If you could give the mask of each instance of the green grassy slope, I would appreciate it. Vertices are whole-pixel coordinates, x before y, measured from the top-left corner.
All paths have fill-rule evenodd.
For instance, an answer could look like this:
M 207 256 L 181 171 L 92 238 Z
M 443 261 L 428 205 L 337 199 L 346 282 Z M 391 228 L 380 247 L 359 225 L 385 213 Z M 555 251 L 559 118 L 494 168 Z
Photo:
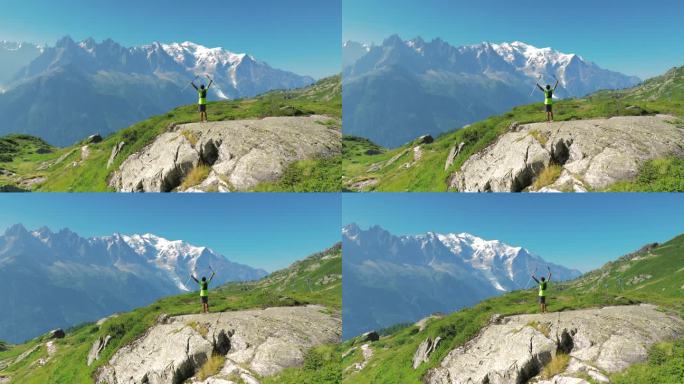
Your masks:
M 388 336 L 373 344 L 374 355 L 365 369 L 358 373 L 345 375 L 344 383 L 420 383 L 423 375 L 430 369 L 436 367 L 449 352 L 472 338 L 486 325 L 493 314 L 509 315 L 527 313 L 539 313 L 536 301 L 536 289 L 522 291 L 516 291 L 484 301 L 476 305 L 429 322 L 425 331 L 418 334 L 417 326 L 411 325 L 393 327 Z M 684 234 L 652 249 L 645 249 L 617 260 L 589 273 L 574 281 L 550 285 L 549 310 L 553 312 L 611 305 L 625 305 L 645 302 L 658 305 L 684 317 Z M 680 383 L 684 371 L 676 369 L 684 366 L 684 340 L 658 344 L 653 349 L 659 360 L 633 366 L 625 372 L 614 377 L 617 383 L 653 383 L 646 378 L 652 377 L 649 367 L 656 364 L 664 383 Z M 438 336 L 444 338 L 427 363 L 414 370 L 411 365 L 413 355 L 421 342 L 428 336 L 433 339 Z M 363 360 L 359 350 L 346 354 L 351 348 L 361 344 L 360 339 L 352 339 L 339 346 L 339 351 L 345 356 L 342 363 L 345 368 Z
M 21 345 L 11 346 L 5 351 L 0 350 L 0 377 L 12 377 L 12 383 L 33 384 L 50 384 L 93 383 L 92 376 L 99 366 L 104 365 L 119 348 L 135 340 L 154 324 L 161 314 L 178 315 L 182 314 L 199 313 L 200 305 L 196 292 L 162 299 L 155 303 L 109 319 L 99 326 L 93 323 L 85 324 L 67 331 L 66 337 L 56 341 L 57 353 L 45 366 L 37 366 L 36 361 L 47 356 L 45 344 L 47 334 Z M 313 304 L 321 304 L 338 313 L 341 309 L 342 291 L 341 270 L 341 246 L 339 245 L 295 263 L 286 269 L 276 272 L 257 282 L 231 283 L 211 290 L 211 312 L 230 311 L 257 308 Z M 309 379 L 325 372 L 334 371 L 340 359 L 325 351 L 334 351 L 335 346 L 320 346 L 308 354 L 305 367 L 289 369 L 269 381 L 281 383 L 302 383 L 299 378 Z M 86 357 L 94 341 L 105 335 L 110 335 L 114 338 L 103 352 L 100 359 L 89 368 L 86 364 Z M 1 369 L 3 365 L 36 346 L 40 346 L 21 362 Z M 311 372 L 306 368 L 315 366 L 319 367 Z M 319 381 L 323 383 L 333 383 L 336 381 Z
M 522 124 L 542 121 L 546 119 L 542 103 L 517 107 L 504 114 L 491 117 L 439 137 L 432 143 L 423 145 L 423 159 L 408 169 L 402 166 L 413 158 L 412 143 L 390 150 L 378 147 L 366 140 L 350 137 L 343 138 L 343 169 L 344 175 L 343 188 L 351 189 L 354 184 L 366 180 L 377 180 L 377 184 L 360 189 L 372 191 L 447 191 L 447 178 L 462 165 L 470 156 L 492 144 L 514 121 Z M 646 81 L 642 84 L 630 89 L 615 91 L 602 91 L 584 98 L 561 100 L 554 105 L 555 121 L 563 121 L 603 117 L 658 114 L 663 113 L 684 117 L 684 66 L 670 70 L 664 75 Z M 673 158 L 656 160 L 646 164 L 638 178 L 633 182 L 620 183 L 610 189 L 622 191 L 684 191 L 684 183 L 680 177 L 684 172 L 684 162 Z M 451 166 L 444 169 L 450 149 L 461 142 L 465 143 L 462 151 Z M 369 170 L 372 165 L 387 161 L 396 156 L 401 157 L 390 165 L 375 170 Z
M 0 168 L 15 174 L 10 176 L 0 173 L 0 188 L 9 189 L 17 188 L 40 191 L 109 191 L 108 180 L 110 175 L 130 155 L 138 151 L 151 142 L 171 125 L 197 121 L 196 105 L 187 105 L 175 109 L 165 114 L 152 117 L 115 133 L 98 143 L 89 145 L 90 155 L 80 164 L 82 143 L 66 148 L 51 147 L 38 139 L 26 136 L 11 148 L 1 143 L 14 140 L 16 135 L 0 138 Z M 254 98 L 208 103 L 208 121 L 217 121 L 280 116 L 321 114 L 341 118 L 341 80 L 340 75 L 324 79 L 309 87 L 291 91 L 274 91 Z M 285 172 L 290 175 L 288 179 L 270 186 L 257 187 L 261 189 L 284 191 L 339 191 L 339 167 L 329 165 L 341 163 L 339 158 L 310 160 L 303 164 L 294 164 Z M 110 168 L 106 167 L 112 148 L 122 141 L 126 143 Z M 21 181 L 38 177 L 47 179 L 43 182 L 27 186 Z M 307 177 L 311 172 L 316 177 Z M 44 149 L 37 152 L 37 146 Z

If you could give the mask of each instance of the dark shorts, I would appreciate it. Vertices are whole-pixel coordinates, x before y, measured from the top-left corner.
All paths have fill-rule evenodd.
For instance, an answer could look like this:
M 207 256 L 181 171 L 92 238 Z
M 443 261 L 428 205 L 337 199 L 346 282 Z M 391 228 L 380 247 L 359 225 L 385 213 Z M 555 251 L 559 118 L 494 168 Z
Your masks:
M 544 296 L 539 296 L 539 300 L 538 298 L 540 304 L 545 304 L 546 302 L 545 298 L 546 300 L 546 297 Z
M 553 105 L 549 104 L 548 104 L 546 105 L 545 106 L 545 111 L 548 112 L 552 112 Z
M 198 111 L 201 112 L 206 112 L 206 104 L 198 104 Z
M 208 304 L 208 296 L 203 296 L 201 297 L 201 301 L 204 305 L 205 303 Z

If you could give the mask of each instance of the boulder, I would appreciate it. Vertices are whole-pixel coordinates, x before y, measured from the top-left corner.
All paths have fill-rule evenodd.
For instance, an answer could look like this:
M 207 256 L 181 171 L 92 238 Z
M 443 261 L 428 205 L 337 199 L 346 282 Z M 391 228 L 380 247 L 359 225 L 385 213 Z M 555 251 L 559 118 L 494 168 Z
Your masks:
M 418 144 L 429 144 L 433 142 L 434 142 L 434 138 L 430 135 L 423 135 L 418 138 L 417 141 Z
M 100 134 L 94 134 L 89 136 L 88 136 L 85 141 L 85 144 L 94 143 L 98 143 L 102 141 L 102 138 Z
M 65 337 L 65 331 L 60 328 L 59 328 L 49 332 L 49 337 L 53 339 L 60 339 Z
M 341 154 L 341 132 L 332 124 L 320 124 L 327 121 L 336 122 L 333 118 L 321 116 L 302 117 L 269 117 L 258 120 L 241 120 L 184 124 L 173 127 L 170 131 L 162 133 L 149 145 L 126 159 L 112 176 L 109 185 L 118 191 L 137 192 L 166 192 L 176 190 L 191 171 L 201 164 L 209 167 L 213 181 L 208 184 L 201 183 L 199 188 L 213 191 L 221 189 L 243 191 L 248 190 L 263 182 L 270 182 L 278 180 L 288 165 L 297 161 L 319 157 L 329 157 Z
M 660 311 L 656 307 L 648 305 L 638 305 L 562 312 L 558 313 L 511 316 L 500 322 L 488 325 L 472 340 L 450 352 L 437 368 L 431 370 L 426 374 L 425 383 L 452 384 L 470 382 L 497 384 L 528 381 L 537 375 L 558 351 L 570 354 L 571 361 L 565 372 L 543 383 L 581 383 L 575 375 L 587 374 L 599 381 L 599 374 L 622 371 L 630 365 L 646 360 L 649 347 L 658 342 L 681 337 L 684 333 L 684 320 Z
M 379 334 L 375 331 L 370 331 L 361 335 L 360 340 L 363 342 L 374 342 L 379 340 L 380 338 Z
M 199 367 L 213 354 L 219 354 L 225 357 L 226 361 L 224 366 L 216 377 L 211 379 L 216 380 L 223 376 L 237 375 L 247 382 L 257 377 L 274 375 L 285 368 L 302 364 L 307 351 L 314 346 L 339 342 L 341 331 L 341 319 L 330 314 L 322 306 L 280 307 L 264 309 L 195 315 L 176 316 L 152 326 L 141 338 L 117 351 L 106 365 L 100 368 L 96 375 L 96 383 L 123 384 L 143 383 L 154 384 L 182 382 L 194 376 Z M 217 381 L 204 381 L 210 383 Z
M 549 123 L 538 123 L 522 125 L 503 134 L 491 145 L 470 157 L 449 179 L 449 187 L 466 192 L 519 192 L 528 189 L 543 170 L 552 163 L 561 166 L 562 175 L 545 190 L 552 191 L 581 191 L 603 189 L 618 181 L 633 179 L 646 161 L 673 155 L 684 156 L 684 131 L 669 123 L 676 118 L 666 115 L 650 116 L 626 116 L 603 119 L 579 120 Z

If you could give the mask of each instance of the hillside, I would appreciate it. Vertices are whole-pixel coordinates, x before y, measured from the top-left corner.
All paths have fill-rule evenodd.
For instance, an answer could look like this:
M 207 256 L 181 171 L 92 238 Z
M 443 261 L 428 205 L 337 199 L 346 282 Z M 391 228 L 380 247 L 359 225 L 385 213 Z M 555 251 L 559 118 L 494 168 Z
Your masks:
M 131 156 L 139 153 L 157 140 L 159 136 L 174 130 L 178 126 L 198 120 L 195 105 L 187 105 L 140 122 L 106 137 L 101 141 L 90 139 L 66 148 L 52 147 L 40 139 L 23 135 L 11 135 L 0 138 L 0 190 L 51 191 L 111 191 L 110 180 L 113 173 Z M 208 118 L 210 122 L 216 122 L 274 117 L 302 117 L 316 115 L 324 115 L 331 118 L 330 129 L 339 131 L 339 120 L 341 116 L 341 91 L 340 76 L 321 80 L 312 86 L 292 91 L 275 91 L 250 99 L 210 102 L 208 106 Z M 315 157 L 283 164 L 276 180 L 257 184 L 248 190 L 279 191 L 335 191 L 340 189 L 340 155 L 326 157 Z M 200 183 L 210 175 L 207 167 L 195 167 L 197 170 L 177 184 L 189 187 Z M 182 138 L 190 145 L 198 139 L 188 134 Z
M 199 315 L 199 303 L 196 293 L 168 297 L 146 307 L 111 316 L 96 323 L 89 323 L 67 330 L 65 338 L 51 339 L 49 334 L 20 345 L 10 345 L 8 350 L 0 351 L 0 377 L 12 383 L 92 383 L 95 376 L 116 368 L 116 362 L 133 350 L 145 335 L 165 329 L 166 324 L 177 324 L 182 332 L 197 342 L 197 353 L 207 353 L 205 347 L 212 351 L 211 343 L 206 342 L 207 333 L 224 341 L 214 346 L 221 345 L 222 356 L 198 355 L 194 362 L 204 362 L 200 368 L 183 363 L 173 374 L 174 378 L 208 374 L 212 376 L 221 370 L 224 354 L 227 363 L 237 358 L 234 354 L 248 354 L 244 342 L 261 338 L 247 329 L 233 325 L 221 336 L 213 331 L 218 325 L 203 324 L 206 319 L 225 312 L 225 319 L 234 318 L 238 323 L 243 315 L 279 319 L 273 326 L 282 327 L 287 324 L 288 315 L 283 319 L 278 313 L 302 314 L 293 317 L 293 330 L 297 321 L 307 322 L 308 312 L 326 322 L 318 325 L 319 329 L 327 334 L 334 333 L 339 337 L 341 329 L 324 329 L 323 325 L 331 321 L 339 325 L 339 313 L 341 309 L 341 248 L 339 244 L 327 250 L 311 256 L 257 282 L 231 283 L 211 290 L 211 314 L 206 318 Z M 303 382 L 334 383 L 339 381 L 339 357 L 334 354 L 334 345 L 312 345 L 312 349 L 295 353 L 294 366 L 277 372 L 269 371 L 267 377 L 260 378 L 258 366 L 249 368 L 249 375 L 257 378 L 262 383 L 299 383 Z M 90 349 L 108 339 L 91 364 L 87 365 Z M 283 348 L 282 339 L 274 339 L 273 348 Z M 233 374 L 239 377 L 245 372 L 237 369 Z M 265 362 L 263 355 L 256 354 L 254 358 Z M 300 348 L 296 342 L 291 342 L 291 348 Z M 175 336 L 161 339 L 174 340 Z M 171 358 L 172 348 L 166 356 Z M 226 344 L 229 354 L 225 353 Z M 224 366 L 227 370 L 230 364 Z
M 188 279 L 191 272 L 207 273 L 209 267 L 217 273 L 215 284 L 220 285 L 228 282 L 257 280 L 267 275 L 266 271 L 233 262 L 209 248 L 190 244 L 181 240 L 170 240 L 150 234 L 128 236 L 116 234 L 109 236 L 84 238 L 66 228 L 56 232 L 44 227 L 29 231 L 19 223 L 0 234 L 0 292 L 0 307 L 7 308 L 10 315 L 0 318 L 0 338 L 13 343 L 23 342 L 57 327 L 65 328 L 88 321 L 92 321 L 114 312 L 121 312 L 152 303 L 160 298 L 190 291 L 197 287 Z M 28 281 L 32 289 L 25 289 Z
M 343 227 L 343 245 L 345 252 L 343 263 L 344 283 L 343 337 L 347 339 L 373 329 L 383 328 L 399 323 L 416 321 L 431 313 L 440 312 L 450 312 L 473 305 L 487 298 L 531 286 L 530 273 L 536 270 L 543 271 L 551 268 L 555 278 L 560 281 L 573 279 L 581 275 L 579 271 L 548 262 L 520 246 L 512 246 L 497 240 L 486 240 L 467 233 L 453 234 L 430 233 L 415 235 L 395 235 L 378 226 L 362 229 L 353 224 Z
M 245 53 L 234 53 L 219 47 L 212 48 L 189 42 L 162 44 L 158 42 L 127 48 L 108 38 L 98 43 L 92 37 L 78 42 L 65 35 L 52 46 L 41 47 L 37 56 L 20 69 L 11 72 L 9 81 L 0 82 L 4 90 L 0 95 L 0 114 L 5 117 L 0 123 L 0 134 L 17 133 L 35 135 L 56 146 L 68 146 L 94 133 L 106 135 L 139 121 L 196 99 L 196 91 L 187 85 L 194 77 L 198 84 L 208 84 L 207 75 L 215 81 L 207 93 L 210 100 L 235 99 L 253 97 L 271 90 L 300 88 L 314 83 L 312 78 L 273 68 Z
M 531 315 L 527 318 L 518 315 L 539 313 L 535 290 L 521 290 L 483 301 L 474 306 L 447 315 L 437 314 L 414 324 L 400 324 L 380 332 L 380 341 L 369 341 L 369 337 L 361 336 L 340 345 L 345 373 L 344 383 L 419 383 L 437 379 L 438 367 L 452 367 L 451 362 L 472 357 L 462 346 L 485 342 L 482 331 L 485 327 L 496 335 L 496 328 L 519 323 L 518 332 L 527 333 L 542 344 L 551 334 L 567 341 L 561 334 L 560 322 L 567 321 L 574 324 L 569 329 L 574 346 L 564 343 L 567 353 L 578 359 L 585 359 L 598 351 L 589 353 L 586 348 L 589 342 L 602 340 L 600 350 L 606 350 L 605 361 L 615 358 L 617 370 L 603 368 L 595 369 L 584 367 L 584 372 L 572 374 L 586 380 L 592 380 L 587 371 L 595 371 L 610 378 L 612 383 L 681 383 L 681 368 L 684 363 L 684 339 L 667 340 L 669 335 L 683 334 L 677 331 L 684 313 L 684 299 L 682 295 L 684 279 L 684 234 L 661 245 L 652 245 L 610 263 L 573 281 L 562 284 L 552 284 L 549 299 L 549 316 Z M 609 306 L 613 307 L 595 313 L 614 320 L 605 320 L 606 330 L 622 317 L 631 321 L 616 326 L 619 334 L 626 337 L 633 331 L 640 332 L 639 348 L 626 352 L 609 355 L 610 348 L 622 348 L 621 343 L 634 343 L 616 339 L 606 345 L 607 337 L 601 335 L 601 325 L 591 334 L 581 310 L 594 310 Z M 551 376 L 577 365 L 568 365 L 568 360 L 551 359 L 557 352 L 555 347 L 532 364 L 521 382 L 524 383 L 541 371 Z M 499 331 L 498 338 L 509 338 L 508 350 L 514 354 L 517 331 L 508 336 Z M 582 364 L 595 367 L 600 361 L 586 361 Z M 587 351 L 585 357 L 574 355 L 573 351 Z M 659 308 L 638 306 L 641 303 L 648 303 Z M 619 364 L 619 358 L 627 358 L 627 369 L 624 361 Z M 481 360 L 487 356 L 487 351 L 482 351 Z M 568 381 L 585 384 L 590 381 Z M 654 325 L 656 321 L 663 321 L 660 326 Z M 552 336 L 551 345 L 557 340 Z M 527 337 L 525 346 L 531 341 Z
M 517 41 L 498 44 L 487 42 L 456 47 L 439 38 L 428 41 L 418 37 L 407 41 L 394 34 L 378 45 L 364 46 L 350 41 L 343 46 L 344 124 L 346 134 L 367 138 L 385 147 L 396 148 L 422 134 L 438 135 L 460 126 L 481 120 L 489 116 L 505 112 L 515 106 L 538 101 L 542 92 L 531 93 L 535 82 L 554 84 L 556 78 L 560 81 L 555 95 L 560 98 L 579 97 L 604 89 L 622 89 L 638 84 L 640 79 L 603 69 L 577 54 L 560 52 L 550 48 L 539 48 Z
M 555 183 L 561 176 L 579 181 L 591 168 L 580 153 L 585 150 L 596 153 L 596 157 L 611 157 L 597 149 L 587 149 L 591 136 L 580 132 L 582 122 L 592 119 L 609 119 L 596 122 L 599 127 L 606 125 L 603 131 L 591 131 L 591 127 L 586 128 L 594 136 L 610 142 L 606 146 L 619 152 L 626 137 L 619 132 L 632 132 L 633 120 L 643 119 L 643 130 L 647 133 L 650 128 L 655 135 L 634 136 L 629 143 L 628 156 L 622 162 L 628 168 L 615 170 L 619 177 L 608 177 L 608 183 L 582 183 L 586 190 L 609 191 L 684 191 L 684 159 L 680 156 L 684 144 L 680 138 L 684 124 L 684 67 L 679 67 L 633 88 L 617 91 L 602 91 L 583 98 L 556 101 L 554 108 L 556 123 L 545 128 L 535 127 L 534 123 L 544 122 L 546 118 L 541 103 L 516 107 L 504 114 L 491 117 L 435 138 L 419 139 L 395 149 L 382 148 L 365 139 L 347 136 L 343 138 L 343 188 L 354 191 L 454 191 L 465 184 L 453 181 L 463 172 L 477 173 L 483 168 L 497 169 L 499 163 L 487 159 L 502 159 L 519 152 L 496 151 L 494 144 L 504 139 L 514 141 L 519 136 L 535 147 L 542 158 L 535 164 L 526 163 L 524 157 L 514 157 L 507 165 L 524 177 L 519 190 L 536 190 Z M 562 140 L 570 155 L 554 159 L 555 144 Z M 660 140 L 660 144 L 673 145 L 651 153 L 649 140 Z M 464 166 L 469 159 L 486 159 L 478 167 Z M 577 168 L 564 167 L 565 163 L 574 163 Z M 575 141 L 578 145 L 574 155 L 571 146 Z M 558 186 L 559 190 L 574 190 L 570 187 Z M 614 123 L 619 124 L 619 130 L 612 129 Z M 623 122 L 611 119 L 618 116 L 622 118 Z M 572 173 L 566 176 L 562 174 L 564 170 Z M 568 146 L 568 138 L 574 139 Z M 525 143 L 518 140 L 519 147 Z M 602 162 L 597 160 L 597 169 Z M 605 174 L 599 172 L 600 179 Z

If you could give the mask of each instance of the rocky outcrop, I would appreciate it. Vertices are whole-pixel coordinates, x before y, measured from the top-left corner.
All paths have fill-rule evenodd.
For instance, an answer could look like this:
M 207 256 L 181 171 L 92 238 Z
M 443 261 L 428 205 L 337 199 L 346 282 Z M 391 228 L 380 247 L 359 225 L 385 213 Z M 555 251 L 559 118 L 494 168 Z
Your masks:
M 414 371 L 422 364 L 429 361 L 429 357 L 436 348 L 441 340 L 439 336 L 434 339 L 434 341 L 430 338 L 425 339 L 419 346 L 416 351 L 413 357 L 412 362 Z
M 631 179 L 636 176 L 641 165 L 648 160 L 673 155 L 684 155 L 684 130 L 673 123 L 677 119 L 667 115 L 638 116 L 519 125 L 514 129 L 504 134 L 493 144 L 472 156 L 450 178 L 449 187 L 465 192 L 518 192 L 529 189 L 543 170 L 553 163 L 561 166 L 560 176 L 543 190 L 546 191 L 582 191 L 605 188 L 618 181 Z
M 370 342 L 378 341 L 380 338 L 379 334 L 375 331 L 370 331 L 361 335 L 360 339 L 365 342 L 367 341 Z
M 106 348 L 108 344 L 111 339 L 111 335 L 107 335 L 104 337 L 99 337 L 93 344 L 88 354 L 87 359 L 87 365 L 90 366 L 94 362 L 99 359 L 101 352 Z
M 108 160 L 107 164 L 107 168 L 110 168 L 119 154 L 123 148 L 125 144 L 126 143 L 122 141 L 113 147 Z
M 146 383 L 153 384 L 180 383 L 193 377 L 198 369 L 214 354 L 225 356 L 225 363 L 219 375 L 234 375 L 249 377 L 246 382 L 256 377 L 273 375 L 285 368 L 302 364 L 305 353 L 312 347 L 322 344 L 339 342 L 341 331 L 341 321 L 338 316 L 329 315 L 324 307 L 316 306 L 300 307 L 280 307 L 267 309 L 169 317 L 154 326 L 141 338 L 117 351 L 108 363 L 97 371 L 97 383 L 120 384 Z
M 247 190 L 262 182 L 276 181 L 289 164 L 300 160 L 337 155 L 341 154 L 341 134 L 335 119 L 322 116 L 302 117 L 269 117 L 259 120 L 243 120 L 185 124 L 174 126 L 171 130 L 160 135 L 148 146 L 127 158 L 110 179 L 110 186 L 118 191 L 141 192 L 175 191 L 191 171 L 201 165 L 209 167 L 207 176 L 195 186 L 194 190 L 218 191 Z
M 487 326 L 472 340 L 449 353 L 438 367 L 428 372 L 424 382 L 434 384 L 481 383 L 499 384 L 508 383 L 526 383 L 536 376 L 559 352 L 569 354 L 570 362 L 565 371 L 560 374 L 558 380 L 552 378 L 551 383 L 574 383 L 585 374 L 596 376 L 623 370 L 633 363 L 645 361 L 649 347 L 656 342 L 684 335 L 684 320 L 659 311 L 655 306 L 639 305 L 586 310 L 570 311 L 540 315 L 523 315 L 507 317 Z
M 65 337 L 65 331 L 60 328 L 59 328 L 49 332 L 49 337 L 53 339 L 60 339 Z

